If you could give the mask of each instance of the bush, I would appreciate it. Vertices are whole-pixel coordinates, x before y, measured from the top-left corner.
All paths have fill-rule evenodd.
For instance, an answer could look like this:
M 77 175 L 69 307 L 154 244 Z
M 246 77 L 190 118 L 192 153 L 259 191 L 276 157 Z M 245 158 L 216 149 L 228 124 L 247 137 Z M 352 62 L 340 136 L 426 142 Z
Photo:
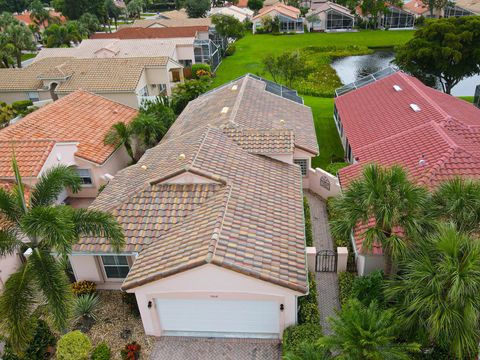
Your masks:
M 100 303 L 98 296 L 94 293 L 90 294 L 86 294 L 78 296 L 74 301 L 74 307 L 73 312 L 75 320 L 79 326 L 79 329 L 85 332 L 89 331 L 97 319 L 97 314 Z
M 133 360 L 137 359 L 140 353 L 141 347 L 138 343 L 134 341 L 135 342 L 128 343 L 121 352 L 122 358 L 124 360 Z
M 298 299 L 298 320 L 299 324 L 303 324 L 307 323 L 318 324 L 320 320 L 320 316 L 318 307 L 317 294 L 317 290 L 315 278 L 315 274 L 309 272 L 308 276 L 309 286 L 309 294 Z
M 33 105 L 33 102 L 30 100 L 23 100 L 21 101 L 17 101 L 12 103 L 11 105 L 13 109 L 16 113 L 21 113 L 26 110 L 28 109 L 28 107 Z
M 209 64 L 197 63 L 199 64 L 194 64 L 191 66 L 192 76 L 194 79 L 198 79 L 203 76 L 210 76 L 211 74 L 211 68 Z
M 348 249 L 350 242 L 346 239 L 340 238 L 336 238 L 335 241 L 335 246 L 338 247 L 347 247 Z M 350 254 L 350 251 L 349 252 Z
M 351 165 L 345 162 L 335 162 L 328 165 L 327 166 L 325 170 L 331 174 L 336 176 L 339 170 L 345 167 Z
M 72 283 L 71 285 L 74 295 L 79 296 L 87 294 L 91 294 L 95 292 L 96 290 L 96 285 L 93 281 L 80 281 Z
M 103 342 L 98 345 L 97 345 L 93 351 L 91 356 L 91 360 L 109 360 L 111 357 L 111 350 L 108 345 L 104 342 Z
M 130 311 L 134 316 L 138 317 L 141 315 L 140 314 L 135 294 L 133 293 L 122 292 L 122 299 L 124 303 L 125 304 L 126 304 Z
M 383 271 L 377 270 L 368 275 L 360 277 L 356 277 L 353 282 L 351 289 L 351 296 L 356 298 L 366 306 L 368 306 L 373 300 L 377 301 L 379 307 L 383 308 L 385 304 L 385 299 L 383 289 L 384 284 L 384 280 Z
M 8 342 L 6 343 L 2 360 L 43 360 L 50 357 L 56 344 L 56 339 L 45 321 L 41 320 L 37 320 L 36 327 L 34 335 L 27 348 L 24 355 L 20 357 L 14 354 Z
M 303 200 L 304 211 L 305 223 L 305 230 L 306 246 L 308 247 L 312 247 L 313 245 L 313 234 L 312 230 L 311 221 L 310 209 L 308 201 L 306 197 L 304 197 Z
M 355 278 L 355 274 L 348 272 L 342 272 L 338 274 L 339 290 L 339 299 L 342 306 L 351 298 L 353 282 Z
M 226 57 L 230 56 L 234 54 L 236 50 L 236 46 L 233 44 L 231 44 L 226 50 L 224 56 L 225 54 L 225 58 Z
M 57 351 L 57 355 L 56 353 L 57 360 L 87 360 L 92 347 L 90 340 L 87 336 L 80 331 L 76 330 L 68 333 L 62 336 L 58 342 Z
M 308 324 L 296 325 L 286 328 L 283 334 L 282 348 L 284 353 L 289 352 L 297 352 L 300 348 L 302 344 L 307 343 L 315 343 L 322 335 L 322 330 L 321 325 L 317 323 L 318 324 Z

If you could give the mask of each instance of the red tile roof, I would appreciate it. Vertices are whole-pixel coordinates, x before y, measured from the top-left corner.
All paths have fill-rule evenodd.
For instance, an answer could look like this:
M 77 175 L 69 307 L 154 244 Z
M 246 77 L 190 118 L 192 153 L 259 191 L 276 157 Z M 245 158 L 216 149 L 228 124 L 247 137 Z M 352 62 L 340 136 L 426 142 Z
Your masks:
M 51 104 L 45 106 L 28 115 L 16 123 L 0 131 L 0 177 L 13 177 L 10 164 L 11 156 L 14 148 L 21 172 L 25 176 L 37 176 L 41 169 L 48 155 L 56 142 L 78 142 L 78 152 L 74 155 L 99 164 L 104 163 L 116 148 L 104 144 L 104 137 L 114 123 L 121 121 L 130 122 L 137 114 L 137 110 L 85 91 L 80 90 L 66 96 Z
M 253 19 L 261 18 L 272 11 L 276 11 L 288 17 L 296 19 L 300 17 L 301 13 L 301 12 L 298 8 L 291 6 L 279 2 L 275 4 L 270 6 L 266 6 L 261 9 L 260 8 L 259 14 L 254 17 Z
M 406 168 L 411 178 L 419 184 L 432 188 L 447 179 L 456 176 L 480 178 L 480 110 L 466 102 L 428 87 L 416 79 L 401 72 L 397 73 L 339 97 L 334 100 L 346 135 L 354 155 L 358 159 L 358 163 L 342 169 L 339 174 L 343 187 L 360 175 L 363 165 L 374 162 L 386 166 L 398 164 Z M 417 112 L 411 108 L 410 104 L 415 104 L 421 109 Z M 400 86 L 400 92 L 394 89 L 394 85 Z
M 411 0 L 403 5 L 403 8 L 410 11 L 411 12 L 416 14 L 421 15 L 425 14 L 429 12 L 429 7 L 420 0 Z
M 24 12 L 13 16 L 20 21 L 27 25 L 33 24 L 33 22 L 31 18 L 31 12 L 27 11 L 24 11 Z M 54 11 L 50 11 L 50 16 L 60 21 L 60 23 L 64 23 L 66 22 L 66 18 L 60 13 Z M 40 27 L 44 28 L 47 24 L 48 27 L 48 25 L 47 21 Z
M 209 26 L 189 26 L 185 27 L 159 28 L 153 28 L 131 27 L 119 29 L 118 31 L 111 33 L 96 33 L 91 36 L 91 39 L 109 39 L 113 38 L 122 39 L 143 39 L 166 38 L 196 37 L 197 32 L 204 32 L 209 30 Z

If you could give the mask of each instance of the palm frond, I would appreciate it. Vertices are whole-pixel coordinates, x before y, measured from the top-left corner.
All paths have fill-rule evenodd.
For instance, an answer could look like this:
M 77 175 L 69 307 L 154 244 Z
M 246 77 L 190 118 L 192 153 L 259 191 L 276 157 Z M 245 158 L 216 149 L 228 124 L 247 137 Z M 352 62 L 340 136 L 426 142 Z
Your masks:
M 35 303 L 35 289 L 33 281 L 33 273 L 27 263 L 21 267 L 16 273 L 11 274 L 5 283 L 3 291 L 0 297 L 0 323 L 3 333 L 7 334 L 9 343 L 16 352 L 21 352 L 29 342 L 33 334 L 34 322 L 35 321 L 32 315 Z
M 18 165 L 15 154 L 14 150 L 13 152 L 12 163 L 12 168 L 13 170 L 16 183 L 15 191 L 17 203 L 24 213 L 27 211 L 27 206 L 25 196 L 25 191 L 24 186 Z
M 74 168 L 62 165 L 60 165 L 50 169 L 41 176 L 31 194 L 31 203 L 32 207 L 50 205 L 54 202 L 65 188 L 68 188 L 75 193 L 79 191 L 81 187 L 81 180 Z
M 65 329 L 71 317 L 73 295 L 66 275 L 52 255 L 47 251 L 36 248 L 33 251 L 28 260 L 34 274 L 36 282 L 40 290 L 47 301 L 47 306 L 54 322 L 59 331 Z
M 0 188 L 0 212 L 2 216 L 13 222 L 17 222 L 22 212 L 18 205 L 19 205 L 14 195 L 3 188 Z
M 16 232 L 13 228 L 3 227 L 3 229 L 0 229 L 0 256 L 3 256 L 11 254 L 18 250 L 22 243 L 18 238 Z
M 115 218 L 111 214 L 96 210 L 88 209 L 71 209 L 73 213 L 72 217 L 78 236 L 87 236 L 102 237 L 106 238 L 115 251 L 119 252 L 125 244 L 125 240 L 122 228 Z

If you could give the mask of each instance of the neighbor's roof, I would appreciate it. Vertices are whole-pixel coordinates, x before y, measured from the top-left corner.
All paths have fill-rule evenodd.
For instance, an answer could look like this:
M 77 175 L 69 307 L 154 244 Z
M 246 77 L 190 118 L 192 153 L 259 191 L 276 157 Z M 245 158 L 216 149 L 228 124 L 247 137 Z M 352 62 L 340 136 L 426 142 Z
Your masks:
M 468 10 L 476 14 L 480 14 L 480 0 L 457 0 L 453 2 L 455 5 L 467 10 Z
M 295 146 L 314 154 L 318 154 L 318 147 L 311 109 L 306 106 L 274 94 L 266 90 L 265 82 L 254 78 L 248 74 L 240 78 L 211 91 L 190 102 L 172 126 L 166 136 L 170 139 L 191 131 L 199 127 L 210 124 L 223 127 L 227 134 L 231 134 L 230 127 L 256 134 L 257 140 L 262 137 L 261 132 L 266 129 L 285 130 L 293 130 Z M 281 153 L 290 152 L 290 138 L 283 138 L 287 132 L 280 132 L 282 137 L 281 142 L 278 137 L 274 146 L 271 141 L 257 141 L 252 148 L 252 152 L 259 153 L 259 145 L 264 147 L 263 153 L 278 153 L 280 144 L 285 147 Z M 241 143 L 244 145 L 252 143 L 244 138 Z M 225 116 L 220 116 L 222 110 L 227 111 Z M 273 135 L 269 134 L 271 140 Z
M 128 123 L 138 114 L 137 110 L 85 91 L 76 91 L 29 114 L 17 122 L 0 131 L 0 177 L 13 177 L 11 166 L 12 153 L 14 150 L 22 176 L 37 176 L 55 144 L 69 142 L 78 143 L 78 150 L 76 156 L 98 164 L 103 164 L 114 151 L 114 146 L 104 144 L 104 139 L 111 126 L 119 121 Z
M 34 24 L 33 20 L 31 18 L 31 12 L 29 11 L 25 11 L 21 13 L 13 16 L 20 21 L 27 25 Z M 49 13 L 50 17 L 56 19 L 62 23 L 66 23 L 66 19 L 61 13 L 50 10 Z M 46 22 L 40 26 L 43 28 L 48 23 Z
M 253 19 L 261 18 L 262 17 L 268 14 L 273 11 L 277 11 L 279 13 L 288 17 L 295 18 L 299 18 L 301 14 L 301 12 L 298 8 L 284 4 L 284 3 L 279 2 L 269 6 L 264 6 L 261 10 L 260 8 L 259 14 L 254 17 Z
M 210 18 L 176 18 L 164 19 L 158 18 L 160 19 L 144 19 L 136 20 L 131 24 L 121 27 L 140 27 L 144 28 L 157 27 L 173 28 L 190 27 L 201 27 L 203 28 L 211 26 L 212 23 Z M 201 31 L 207 31 L 208 27 L 206 30 L 198 30 Z M 160 14 L 165 14 L 164 12 Z
M 346 186 L 360 175 L 362 167 L 369 163 L 377 163 L 384 166 L 400 165 L 406 169 L 413 180 L 422 185 L 432 188 L 447 179 L 457 176 L 480 179 L 480 110 L 469 103 L 426 86 L 416 79 L 402 72 L 397 72 L 387 77 L 336 98 L 335 103 L 346 135 L 354 155 L 359 162 L 340 170 L 339 175 L 342 186 Z M 418 105 L 419 111 L 413 111 L 411 104 Z M 400 86 L 401 90 L 396 92 L 394 85 Z
M 177 10 L 165 11 L 160 13 L 159 16 L 162 17 L 170 19 L 188 19 L 188 15 L 185 9 L 179 9 L 181 10 Z M 139 20 L 134 20 L 137 21 Z
M 298 167 L 266 157 L 250 154 L 235 143 L 218 127 L 198 125 L 190 132 L 167 139 L 148 151 L 138 163 L 119 172 L 94 202 L 92 208 L 112 212 L 124 229 L 126 240 L 125 252 L 141 251 L 121 288 L 130 289 L 199 266 L 209 263 L 301 292 L 307 291 L 302 201 L 302 178 Z M 73 251 L 102 252 L 112 251 L 105 239 L 82 238 Z M 202 177 L 206 183 L 198 184 L 172 184 L 168 181 L 178 175 L 187 172 Z
M 190 27 L 170 28 L 154 28 L 132 27 L 123 28 L 113 33 L 96 33 L 91 36 L 91 39 L 147 39 L 170 38 L 183 38 L 187 37 L 189 38 L 196 37 L 198 32 L 208 31 L 208 26 L 188 26 Z
M 0 92 L 23 91 L 36 90 L 42 88 L 42 79 L 67 79 L 59 83 L 55 91 L 58 93 L 74 91 L 78 89 L 84 89 L 97 93 L 120 92 L 132 91 L 136 89 L 140 77 L 144 69 L 150 67 L 165 67 L 169 61 L 169 57 L 113 58 L 95 58 L 85 59 L 48 57 L 35 62 L 23 69 L 0 69 Z
M 409 10 L 409 11 L 419 15 L 425 14 L 425 13 L 429 12 L 429 7 L 420 0 L 411 0 L 403 5 L 403 8 Z
M 329 1 L 325 1 L 327 2 L 313 3 L 309 12 L 309 14 L 317 14 L 330 10 L 334 10 L 348 16 L 353 17 L 352 13 L 351 15 L 351 10 L 346 7 L 340 5 Z

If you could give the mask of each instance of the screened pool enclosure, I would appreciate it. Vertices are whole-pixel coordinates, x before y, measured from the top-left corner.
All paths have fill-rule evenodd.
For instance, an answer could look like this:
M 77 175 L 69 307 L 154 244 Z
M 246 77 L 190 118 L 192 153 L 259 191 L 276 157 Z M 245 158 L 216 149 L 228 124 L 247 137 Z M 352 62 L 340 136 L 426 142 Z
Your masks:
M 391 5 L 381 18 L 381 27 L 385 28 L 394 29 L 414 28 L 415 17 L 414 15 L 406 11 Z
M 335 10 L 328 10 L 327 13 L 327 18 L 325 30 L 348 30 L 353 29 L 354 24 L 354 20 L 353 16 L 347 15 Z
M 304 31 L 304 22 L 303 18 L 296 19 L 280 15 L 278 16 L 279 20 L 279 31 L 282 32 L 290 32 L 303 33 Z

